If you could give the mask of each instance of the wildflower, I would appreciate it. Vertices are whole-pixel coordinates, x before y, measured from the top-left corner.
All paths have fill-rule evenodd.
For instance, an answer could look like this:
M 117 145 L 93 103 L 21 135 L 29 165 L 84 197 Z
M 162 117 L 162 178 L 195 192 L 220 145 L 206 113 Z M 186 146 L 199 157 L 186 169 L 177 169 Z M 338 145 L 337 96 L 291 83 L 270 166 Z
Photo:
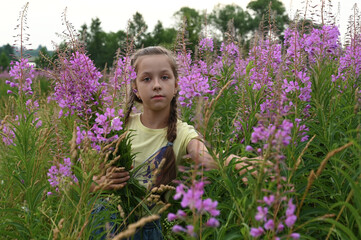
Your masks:
M 268 212 L 268 208 L 266 207 L 263 208 L 260 206 L 257 207 L 257 212 L 255 216 L 255 219 L 258 221 L 266 221 L 267 217 L 266 217 Z
M 270 219 L 264 224 L 264 228 L 267 230 L 273 230 L 275 226 L 274 223 L 275 222 L 271 219 Z
M 294 81 L 292 81 L 288 82 L 287 79 L 284 79 L 284 84 L 282 86 L 283 90 L 284 88 L 286 93 L 291 92 L 295 92 L 293 91 L 299 90 L 298 82 Z
M 176 188 L 176 194 L 172 197 L 176 200 L 177 200 L 181 198 L 184 193 L 184 188 L 185 186 L 183 184 L 179 184 Z
M 196 237 L 196 235 L 194 231 L 194 226 L 192 225 L 188 225 L 187 224 L 186 229 L 187 234 L 193 237 Z
M 15 140 L 15 135 L 14 128 L 10 128 L 8 124 L 3 124 L 2 131 L 3 132 L 2 137 L 3 135 L 2 139 L 5 145 L 14 145 L 15 147 L 14 138 Z
M 271 206 L 275 199 L 275 196 L 273 195 L 269 195 L 271 196 L 266 197 L 268 196 L 264 196 L 263 201 L 264 199 L 264 201 L 267 205 Z
M 136 74 L 134 68 L 130 64 L 130 58 L 128 57 L 122 57 L 124 58 L 119 58 L 116 64 L 116 67 L 114 71 L 114 76 L 110 78 L 110 86 L 115 90 L 119 90 L 122 86 L 130 83 L 130 82 L 136 78 Z
M 182 232 L 186 231 L 186 229 L 179 225 L 174 225 L 172 229 L 173 232 L 177 233 L 178 232 Z
M 213 52 L 213 39 L 211 38 L 203 38 L 199 43 L 199 50 L 202 51 L 209 51 Z
M 293 125 L 294 124 L 290 121 L 286 119 L 285 119 L 279 127 L 275 135 L 275 137 L 277 140 L 282 142 L 284 146 L 285 146 L 289 145 L 292 138 L 291 137 L 291 132 Z
M 212 217 L 213 218 L 211 218 L 207 221 L 206 225 L 210 227 L 218 227 L 220 225 L 218 220 Z
M 70 160 L 70 158 L 64 158 L 63 160 L 63 164 L 59 164 L 58 166 L 54 165 L 49 169 L 47 175 L 49 178 L 48 180 L 51 186 L 56 188 L 56 191 L 59 191 L 59 187 L 69 182 L 78 182 L 78 180 L 74 174 L 72 172 L 71 168 L 72 164 Z
M 245 149 L 247 151 L 253 151 L 254 150 L 253 147 L 252 147 L 249 145 L 247 145 Z
M 259 228 L 251 228 L 250 233 L 251 236 L 254 237 L 258 237 L 260 236 L 264 233 L 264 229 L 261 227 L 257 227 Z
M 228 44 L 225 44 L 223 41 L 220 48 L 220 50 L 224 56 L 225 55 L 226 55 L 234 59 L 238 57 L 240 53 L 239 54 L 239 49 L 237 45 L 232 42 Z
M 287 216 L 287 217 L 285 221 L 285 223 L 288 227 L 292 227 L 296 221 L 297 219 L 298 218 L 294 215 L 291 215 Z
M 13 81 L 6 81 L 6 83 L 10 85 L 10 87 L 18 88 L 18 94 L 23 93 L 26 95 L 32 95 L 33 93 L 31 86 L 35 71 L 33 67 L 33 66 L 28 63 L 28 59 L 24 58 L 21 58 L 20 60 L 14 63 L 15 62 L 13 62 L 9 72 L 9 75 L 15 80 Z
M 202 202 L 201 198 L 204 192 L 203 186 L 204 188 L 204 182 L 197 182 L 187 191 L 183 193 L 183 197 L 181 203 L 181 205 L 183 208 L 188 207 L 192 209 L 195 208 L 201 209 Z
M 173 213 L 168 213 L 167 219 L 169 220 L 167 221 L 173 221 L 177 219 L 177 215 Z
M 294 233 L 290 234 L 290 237 L 295 240 L 299 239 L 300 238 L 300 234 L 298 233 Z
M 111 123 L 111 126 L 113 130 L 118 131 L 124 128 L 122 126 L 123 124 L 124 123 L 120 120 L 121 119 L 117 117 L 113 119 Z
M 177 216 L 178 217 L 182 219 L 184 219 L 187 215 L 183 210 L 179 209 L 178 209 L 176 214 Z
M 281 223 L 279 223 L 277 227 L 277 232 L 282 232 L 284 229 L 284 225 Z
M 212 217 L 206 222 L 205 226 L 210 227 L 218 227 L 220 222 L 214 217 L 219 215 L 220 211 L 216 209 L 218 203 L 217 201 L 213 201 L 209 198 L 202 200 L 205 182 L 201 181 L 193 181 L 193 184 L 189 187 L 188 187 L 181 183 L 176 187 L 176 193 L 173 198 L 177 200 L 181 199 L 181 204 L 182 208 L 188 208 L 191 213 L 200 216 L 206 214 L 210 214 Z M 177 214 L 169 213 L 168 216 L 168 220 L 172 221 L 176 219 L 180 219 L 186 222 L 190 222 L 194 225 L 193 219 L 187 218 L 187 214 L 184 210 L 178 209 Z M 187 225 L 186 229 L 180 226 L 173 228 L 173 232 L 178 232 L 182 231 L 185 232 L 189 235 L 195 237 L 194 226 L 192 225 Z
M 202 206 L 203 210 L 207 211 L 213 216 L 218 216 L 220 214 L 219 210 L 216 209 L 216 208 L 218 204 L 218 202 L 217 201 L 213 201 L 209 198 L 208 198 L 204 200 L 203 199 Z
M 208 74 L 212 73 L 212 70 L 208 71 L 207 64 L 200 60 L 196 63 L 192 64 L 192 62 L 190 54 L 178 54 L 177 60 L 179 68 L 179 82 L 178 82 L 180 90 L 179 93 L 179 100 L 181 105 L 184 106 L 190 107 L 196 97 L 200 97 L 209 94 L 214 94 L 214 92 L 211 88 L 209 83 L 210 81 Z
M 91 107 L 96 104 L 94 96 L 100 89 L 101 84 L 98 82 L 102 75 L 96 68 L 91 59 L 83 53 L 77 52 L 71 54 L 70 59 L 64 58 L 59 60 L 62 67 L 58 70 L 58 81 L 55 82 L 54 93 L 51 99 L 56 100 L 62 109 L 67 108 L 69 109 L 71 114 L 76 113 L 81 116 L 87 115 L 92 112 Z M 61 116 L 62 111 L 58 113 Z

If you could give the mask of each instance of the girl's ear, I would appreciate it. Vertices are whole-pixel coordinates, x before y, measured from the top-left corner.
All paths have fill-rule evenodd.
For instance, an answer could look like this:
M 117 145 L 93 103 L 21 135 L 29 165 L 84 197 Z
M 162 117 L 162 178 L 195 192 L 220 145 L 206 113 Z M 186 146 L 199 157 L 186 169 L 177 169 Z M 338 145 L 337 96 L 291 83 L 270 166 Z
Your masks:
M 179 90 L 178 87 L 179 87 L 178 84 L 178 78 L 175 83 L 174 96 L 178 91 Z
M 139 94 L 135 83 L 132 83 L 131 85 L 132 91 L 139 99 Z

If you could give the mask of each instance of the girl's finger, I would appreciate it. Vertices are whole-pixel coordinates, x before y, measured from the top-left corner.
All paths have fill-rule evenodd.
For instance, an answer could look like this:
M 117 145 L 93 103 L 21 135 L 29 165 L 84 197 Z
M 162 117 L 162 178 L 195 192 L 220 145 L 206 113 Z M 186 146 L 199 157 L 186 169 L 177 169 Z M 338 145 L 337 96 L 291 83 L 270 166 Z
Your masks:
M 123 188 L 127 183 L 126 182 L 124 183 L 118 184 L 114 184 L 110 185 L 111 189 L 114 190 L 118 190 Z
M 129 176 L 127 177 L 121 178 L 111 179 L 110 182 L 112 184 L 120 184 L 126 182 L 128 179 L 129 181 Z
M 116 173 L 111 173 L 113 174 L 109 175 L 109 178 L 114 179 L 127 177 L 129 176 L 129 172 L 118 172 Z

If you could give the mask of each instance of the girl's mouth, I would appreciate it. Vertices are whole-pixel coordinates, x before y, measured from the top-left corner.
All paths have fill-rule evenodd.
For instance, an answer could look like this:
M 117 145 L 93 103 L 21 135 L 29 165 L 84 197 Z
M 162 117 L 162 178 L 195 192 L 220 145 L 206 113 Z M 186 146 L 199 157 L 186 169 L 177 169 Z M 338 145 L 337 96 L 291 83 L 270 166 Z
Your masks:
M 154 99 L 161 99 L 165 97 L 161 95 L 157 95 L 155 96 L 151 97 Z

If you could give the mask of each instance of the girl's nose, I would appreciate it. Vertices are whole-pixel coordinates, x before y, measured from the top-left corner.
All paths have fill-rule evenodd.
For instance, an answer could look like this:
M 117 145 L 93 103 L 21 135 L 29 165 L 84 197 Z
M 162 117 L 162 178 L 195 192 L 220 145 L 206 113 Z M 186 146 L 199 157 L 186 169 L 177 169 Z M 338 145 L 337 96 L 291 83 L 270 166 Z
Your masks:
M 155 78 L 153 88 L 153 90 L 160 90 L 161 89 L 160 80 L 161 79 Z

